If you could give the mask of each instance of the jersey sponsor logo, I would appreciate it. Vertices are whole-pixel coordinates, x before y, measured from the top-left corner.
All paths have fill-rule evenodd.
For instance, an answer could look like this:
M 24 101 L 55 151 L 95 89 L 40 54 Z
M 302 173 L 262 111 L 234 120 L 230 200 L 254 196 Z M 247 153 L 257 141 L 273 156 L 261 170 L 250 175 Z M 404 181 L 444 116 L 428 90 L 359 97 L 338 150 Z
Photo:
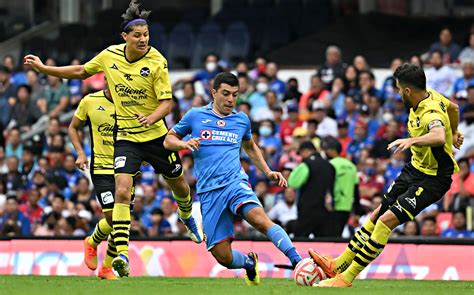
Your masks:
M 102 144 L 105 146 L 114 146 L 114 141 L 102 140 Z
M 121 104 L 124 107 L 141 106 L 143 106 L 146 104 L 141 102 L 135 101 L 122 101 Z
M 212 135 L 212 131 L 210 130 L 201 130 L 200 133 L 200 139 L 205 140 L 211 140 Z
M 124 74 L 124 78 L 125 76 L 126 80 L 131 81 L 133 81 L 133 77 L 132 79 L 131 74 Z
M 216 122 L 217 126 L 222 127 L 226 126 L 226 122 L 223 120 L 219 120 Z
M 126 156 L 118 156 L 120 157 L 116 157 L 114 163 L 114 168 L 116 169 L 124 167 L 126 162 Z
M 144 77 L 148 77 L 150 74 L 150 69 L 147 67 L 142 67 L 144 68 L 140 69 L 140 75 Z
M 172 171 L 172 173 L 174 173 L 178 172 L 181 168 L 181 164 L 175 164 L 175 167 Z
M 116 85 L 115 86 L 115 91 L 119 97 L 130 97 L 133 99 L 137 100 L 142 99 L 146 99 L 147 97 L 147 90 L 145 89 L 135 89 L 127 86 L 123 84 L 118 84 Z
M 440 120 L 432 120 L 428 125 L 428 130 L 430 130 L 435 127 L 439 127 L 444 125 L 443 124 Z
M 103 202 L 104 206 L 105 204 L 109 204 L 114 202 L 114 198 L 112 192 L 110 191 L 105 192 L 101 193 L 102 204 Z
M 216 130 L 213 130 L 212 133 L 212 140 L 220 141 L 224 141 L 232 143 L 238 143 L 238 138 L 239 138 L 238 134 L 232 132 Z
M 99 125 L 97 129 L 101 136 L 113 136 L 114 126 L 108 123 L 102 123 L 104 124 Z
M 114 64 L 110 67 L 112 69 L 119 70 L 117 66 Z
M 101 106 L 100 106 L 96 109 L 99 111 L 105 111 L 105 109 Z

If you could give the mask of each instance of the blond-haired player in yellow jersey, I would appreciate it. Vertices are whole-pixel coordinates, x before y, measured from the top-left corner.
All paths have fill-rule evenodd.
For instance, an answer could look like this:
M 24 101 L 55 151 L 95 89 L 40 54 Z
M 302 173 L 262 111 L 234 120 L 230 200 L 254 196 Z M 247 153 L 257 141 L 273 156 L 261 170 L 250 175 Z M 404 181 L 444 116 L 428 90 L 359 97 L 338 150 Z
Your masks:
M 343 253 L 336 258 L 321 255 L 310 248 L 309 254 L 330 278 L 314 285 L 314 287 L 350 287 L 357 275 L 383 251 L 392 230 L 399 225 L 411 220 L 425 208 L 441 199 L 451 186 L 451 176 L 459 170 L 456 162 L 453 157 L 452 146 L 459 148 L 463 141 L 463 136 L 457 129 L 459 118 L 459 107 L 434 90 L 426 89 L 426 79 L 423 69 L 415 65 L 405 64 L 395 70 L 396 83 L 403 101 L 409 110 L 408 129 L 410 137 L 405 139 L 398 139 L 388 145 L 388 150 L 392 150 L 396 153 L 410 149 L 412 154 L 411 161 L 406 164 L 400 175 L 389 188 L 381 205 L 371 214 L 370 218 L 354 236 Z
M 121 27 L 124 44 L 110 46 L 84 65 L 67 66 L 63 67 L 45 66 L 37 56 L 31 55 L 25 56 L 24 63 L 45 74 L 68 79 L 83 79 L 99 72 L 105 73 L 116 111 L 116 139 L 114 145 L 115 201 L 112 215 L 114 240 L 118 254 L 112 262 L 112 266 L 120 276 L 128 276 L 130 271 L 128 256 L 131 190 L 133 185 L 133 178 L 139 171 L 139 167 L 143 161 L 150 163 L 158 173 L 162 174 L 171 188 L 179 208 L 178 214 L 186 227 L 190 238 L 197 243 L 202 242 L 204 237 L 201 226 L 197 224 L 191 214 L 192 206 L 189 187 L 184 177 L 181 163 L 178 153 L 163 148 L 163 142 L 168 130 L 163 118 L 169 114 L 172 106 L 172 95 L 168 72 L 167 60 L 154 48 L 149 46 L 149 35 L 147 19 L 150 12 L 142 10 L 138 0 L 132 0 L 126 12 L 121 16 L 124 20 Z

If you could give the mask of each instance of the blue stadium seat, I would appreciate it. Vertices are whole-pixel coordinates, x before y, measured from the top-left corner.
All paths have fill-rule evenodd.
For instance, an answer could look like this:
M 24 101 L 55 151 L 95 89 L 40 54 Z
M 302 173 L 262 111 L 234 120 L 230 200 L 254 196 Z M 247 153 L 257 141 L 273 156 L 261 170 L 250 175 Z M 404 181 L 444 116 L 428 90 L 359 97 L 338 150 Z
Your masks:
M 164 28 L 161 24 L 157 23 L 153 23 L 149 25 L 150 41 L 150 45 L 157 49 L 161 53 L 166 56 L 167 50 L 167 36 L 166 32 Z
M 191 57 L 194 47 L 194 43 L 195 39 L 194 35 L 192 31 L 192 27 L 187 23 L 180 23 L 174 27 L 170 33 L 168 43 L 168 59 L 169 65 L 171 69 L 181 69 L 189 67 Z
M 228 28 L 225 34 L 223 42 L 223 47 L 221 53 L 221 58 L 229 62 L 234 62 L 240 58 L 247 58 L 249 52 L 250 46 L 250 36 L 246 25 L 242 22 L 233 22 Z

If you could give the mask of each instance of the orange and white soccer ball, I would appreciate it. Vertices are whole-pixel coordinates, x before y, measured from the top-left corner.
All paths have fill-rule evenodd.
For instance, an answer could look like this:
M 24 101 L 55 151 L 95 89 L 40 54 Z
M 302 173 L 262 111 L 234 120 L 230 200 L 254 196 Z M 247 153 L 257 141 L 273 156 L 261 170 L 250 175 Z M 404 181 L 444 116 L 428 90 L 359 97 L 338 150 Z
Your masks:
M 317 266 L 311 258 L 303 258 L 296 266 L 294 272 L 294 280 L 297 285 L 304 286 L 311 286 L 315 283 L 317 283 L 322 280 L 326 279 L 326 275 L 321 268 Z

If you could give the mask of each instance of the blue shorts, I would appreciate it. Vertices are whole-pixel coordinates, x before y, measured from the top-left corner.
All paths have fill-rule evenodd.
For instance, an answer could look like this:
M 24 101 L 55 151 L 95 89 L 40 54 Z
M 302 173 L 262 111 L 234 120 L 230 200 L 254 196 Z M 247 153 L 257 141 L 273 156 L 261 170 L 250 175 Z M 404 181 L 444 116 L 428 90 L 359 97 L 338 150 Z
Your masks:
M 200 200 L 204 231 L 207 237 L 206 244 L 207 250 L 211 250 L 214 245 L 234 238 L 233 216 L 239 214 L 239 208 L 243 205 L 251 203 L 256 206 L 263 207 L 247 181 L 243 180 L 239 180 L 217 189 L 198 194 Z

